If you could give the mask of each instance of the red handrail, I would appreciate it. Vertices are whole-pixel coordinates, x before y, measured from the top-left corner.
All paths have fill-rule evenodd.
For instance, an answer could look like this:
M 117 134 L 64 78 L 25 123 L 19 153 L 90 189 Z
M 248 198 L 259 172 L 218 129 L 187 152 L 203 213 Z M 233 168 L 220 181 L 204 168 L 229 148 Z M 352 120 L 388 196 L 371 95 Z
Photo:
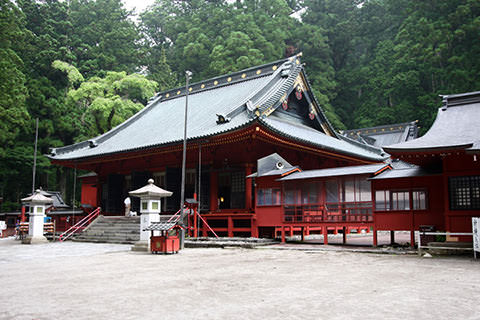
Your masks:
M 180 210 L 178 210 L 175 214 L 171 216 L 169 220 L 166 222 L 169 222 L 181 212 L 181 208 Z M 180 220 L 180 215 L 175 221 L 176 222 L 178 222 L 179 218 Z
M 220 238 L 219 237 L 209 225 L 205 219 L 200 215 L 201 214 L 197 212 L 198 215 L 203 222 L 208 228 L 215 236 L 216 238 Z
M 97 217 L 101 211 L 101 207 L 99 207 L 93 211 L 85 217 L 83 218 L 74 225 L 60 235 L 58 239 L 61 242 L 65 241 L 77 232 L 81 231 L 85 229 L 85 227 L 89 225 L 91 221 Z

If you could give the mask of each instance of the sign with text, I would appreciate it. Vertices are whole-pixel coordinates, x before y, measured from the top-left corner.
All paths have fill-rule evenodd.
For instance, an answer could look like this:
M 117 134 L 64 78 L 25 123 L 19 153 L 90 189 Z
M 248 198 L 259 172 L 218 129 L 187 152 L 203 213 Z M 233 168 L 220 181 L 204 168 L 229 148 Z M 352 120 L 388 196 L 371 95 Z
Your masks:
M 473 248 L 475 257 L 476 259 L 476 252 L 480 252 L 480 218 L 478 217 L 473 217 L 472 219 L 472 223 L 473 243 Z

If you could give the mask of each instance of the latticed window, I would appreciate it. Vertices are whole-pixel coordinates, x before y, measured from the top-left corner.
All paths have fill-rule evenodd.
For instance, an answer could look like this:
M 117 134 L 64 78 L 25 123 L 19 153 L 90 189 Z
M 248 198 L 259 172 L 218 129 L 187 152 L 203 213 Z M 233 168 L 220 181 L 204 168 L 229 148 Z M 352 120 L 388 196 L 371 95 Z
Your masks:
M 476 210 L 480 209 L 480 176 L 463 176 L 459 177 L 449 177 L 449 194 L 450 210 Z
M 231 182 L 232 192 L 244 192 L 245 190 L 245 175 L 243 171 L 239 171 L 241 172 L 233 172 L 231 175 Z

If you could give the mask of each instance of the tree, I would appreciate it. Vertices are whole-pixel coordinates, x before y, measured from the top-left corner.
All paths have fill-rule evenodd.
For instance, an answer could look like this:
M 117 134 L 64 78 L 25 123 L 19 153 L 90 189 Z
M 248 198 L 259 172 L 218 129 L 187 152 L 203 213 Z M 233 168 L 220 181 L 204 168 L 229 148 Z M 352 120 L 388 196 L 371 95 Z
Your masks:
M 23 161 L 19 156 L 24 154 L 18 151 L 23 149 L 18 142 L 19 135 L 21 128 L 28 127 L 29 114 L 28 114 L 25 102 L 27 97 L 27 89 L 25 85 L 26 79 L 23 69 L 24 65 L 19 53 L 20 49 L 25 45 L 25 39 L 28 35 L 28 31 L 25 28 L 25 23 L 24 16 L 14 3 L 10 1 L 1 1 L 0 6 L 0 49 L 0 116 L 2 120 L 0 122 L 0 193 L 6 204 L 2 207 L 6 210 L 17 207 L 8 204 L 18 199 L 16 191 L 17 184 L 23 178 L 16 176 L 19 165 L 24 165 L 29 162 Z M 11 185 L 12 181 L 15 185 Z
M 24 17 L 12 1 L 2 1 L 0 5 L 0 39 L 3 39 L 0 43 L 0 111 L 2 120 L 0 123 L 0 155 L 5 152 L 4 148 L 13 145 L 21 127 L 25 126 L 26 122 L 29 118 L 25 103 L 27 96 L 27 90 L 25 84 L 26 79 L 23 70 L 23 62 L 17 53 L 22 44 L 27 32 L 24 28 Z
M 157 87 L 157 83 L 147 79 L 143 76 L 138 74 L 127 75 L 126 72 L 119 72 L 109 71 L 104 78 L 97 77 L 93 77 L 82 83 L 77 89 L 73 88 L 69 90 L 67 103 L 70 107 L 70 113 L 74 114 L 77 120 L 75 123 L 78 134 L 75 140 L 84 140 L 106 132 L 127 119 L 143 108 L 149 98 L 153 96 Z
M 75 65 L 85 77 L 98 76 L 103 76 L 107 70 L 114 71 L 125 71 L 129 73 L 137 71 L 141 54 L 140 49 L 140 32 L 130 18 L 132 13 L 123 8 L 122 0 L 71 0 L 68 5 L 69 11 L 69 19 L 72 27 L 72 31 L 69 37 L 69 48 L 75 57 Z
M 161 51 L 165 53 L 174 74 L 182 75 L 186 69 L 193 71 L 194 81 L 218 75 L 224 73 L 279 59 L 283 57 L 285 50 L 292 37 L 292 31 L 295 25 L 295 19 L 289 16 L 292 10 L 283 0 L 271 0 L 239 1 L 231 4 L 227 1 L 175 1 L 157 0 L 153 6 L 141 14 L 141 27 L 148 40 L 147 57 L 160 57 Z M 155 74 L 155 61 L 150 58 L 146 64 L 150 77 L 158 78 Z M 178 79 L 181 83 L 184 79 Z

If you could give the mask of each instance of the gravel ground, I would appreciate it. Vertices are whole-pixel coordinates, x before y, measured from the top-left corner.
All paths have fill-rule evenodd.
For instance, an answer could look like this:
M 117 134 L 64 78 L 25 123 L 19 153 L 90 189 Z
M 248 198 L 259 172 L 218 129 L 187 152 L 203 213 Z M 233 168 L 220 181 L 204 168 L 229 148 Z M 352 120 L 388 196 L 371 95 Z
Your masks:
M 80 243 L 55 243 L 36 245 L 22 245 L 10 238 L 0 241 L 0 281 L 2 288 L 0 296 L 0 319 L 280 319 L 476 319 L 480 319 L 480 262 L 467 258 L 420 258 L 416 256 L 367 254 L 328 251 L 310 252 L 291 250 L 247 249 L 186 249 L 175 255 L 154 255 L 129 251 L 130 246 Z

